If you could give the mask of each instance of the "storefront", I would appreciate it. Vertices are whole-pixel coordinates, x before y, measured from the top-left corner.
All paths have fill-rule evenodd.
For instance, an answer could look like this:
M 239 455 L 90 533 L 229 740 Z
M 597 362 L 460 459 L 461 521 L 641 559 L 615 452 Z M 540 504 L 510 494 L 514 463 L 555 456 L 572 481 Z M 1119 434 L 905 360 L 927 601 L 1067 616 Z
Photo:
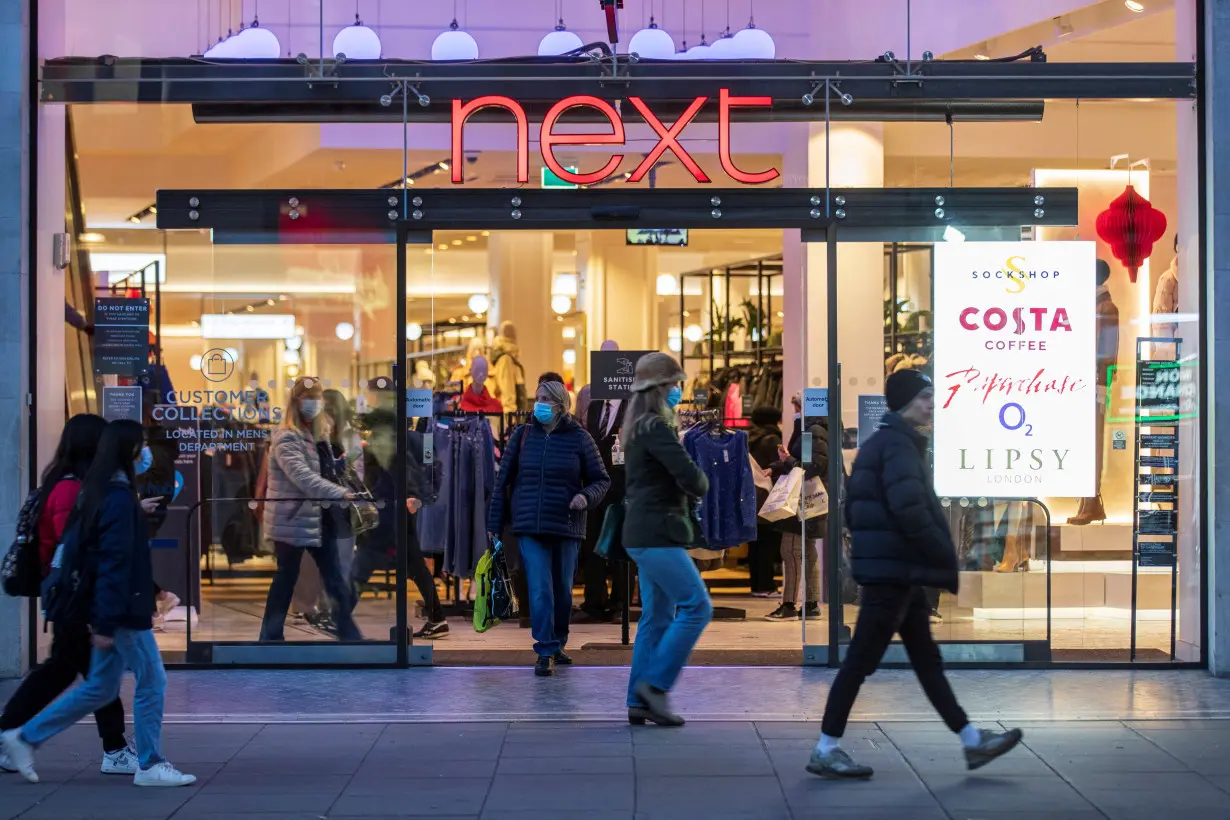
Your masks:
M 964 29 L 906 18 L 904 2 L 880 0 L 902 36 L 864 30 L 848 11 L 793 24 L 813 13 L 789 2 L 757 4 L 754 32 L 776 37 L 776 59 L 634 59 L 596 46 L 575 55 L 518 59 L 538 40 L 510 24 L 475 31 L 488 60 L 418 62 L 437 32 L 404 11 L 359 3 L 378 38 L 372 59 L 337 60 L 333 34 L 346 27 L 354 5 L 322 3 L 318 17 L 261 8 L 260 27 L 237 36 L 223 53 L 186 58 L 255 8 L 215 3 L 207 20 L 131 0 L 128 29 L 67 3 L 57 51 L 44 43 L 39 117 L 39 232 L 70 234 L 72 253 L 41 265 L 33 325 L 49 329 L 62 283 L 70 320 L 58 334 L 40 333 L 37 395 L 41 453 L 54 444 L 59 422 L 49 408 L 142 419 L 156 458 L 144 492 L 167 499 L 154 534 L 158 583 L 180 599 L 159 638 L 169 663 L 232 665 L 520 664 L 532 660 L 529 633 L 512 622 L 480 635 L 468 625 L 474 568 L 487 541 L 482 523 L 499 457 L 542 372 L 560 373 L 597 439 L 618 430 L 618 392 L 599 391 L 637 351 L 664 350 L 678 356 L 690 379 L 680 421 L 734 494 L 706 500 L 735 520 L 695 552 L 718 613 L 694 660 L 700 664 L 833 664 L 857 611 L 839 516 L 768 527 L 754 505 L 756 422 L 782 416 L 790 439 L 798 394 L 804 430 L 819 422 L 828 440 L 801 439 L 806 461 L 825 463 L 834 507 L 846 468 L 883 413 L 883 380 L 896 369 L 915 367 L 936 380 L 935 484 L 948 512 L 962 568 L 961 592 L 939 595 L 933 620 L 950 662 L 1008 664 L 1205 664 L 1206 373 L 1201 114 L 1197 96 L 1197 4 L 1191 0 L 1045 4 L 1052 13 L 981 1 Z M 271 503 L 317 505 L 321 498 L 276 497 L 264 480 L 274 432 L 291 416 L 290 386 L 318 378 L 335 442 L 380 510 L 351 543 L 340 543 L 323 579 L 304 561 L 283 627 L 268 526 Z M 569 645 L 580 664 L 627 664 L 638 611 L 627 569 L 589 556 L 584 546 Z M 624 37 L 685 4 L 628 0 L 619 20 Z M 348 618 L 323 590 L 336 572 L 346 581 L 356 624 L 367 641 L 341 640 Z M 584 42 L 610 41 L 596 10 Z M 281 41 L 268 56 L 240 36 Z

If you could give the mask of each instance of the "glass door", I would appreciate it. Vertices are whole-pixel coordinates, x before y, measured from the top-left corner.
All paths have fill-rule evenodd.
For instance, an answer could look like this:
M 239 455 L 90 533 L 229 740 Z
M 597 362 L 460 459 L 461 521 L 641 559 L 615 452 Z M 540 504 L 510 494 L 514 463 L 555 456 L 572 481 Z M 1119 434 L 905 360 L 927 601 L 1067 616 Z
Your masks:
M 214 232 L 168 232 L 167 265 L 175 273 L 162 293 L 163 366 L 153 372 L 143 415 L 154 457 L 144 494 L 160 498 L 153 543 L 156 581 L 181 604 L 169 613 L 159 640 L 164 652 L 194 664 L 395 664 L 398 660 L 400 573 L 397 559 L 401 542 L 395 519 L 398 454 L 391 426 L 379 423 L 390 411 L 399 311 L 394 244 L 333 243 L 327 233 L 306 237 L 286 232 L 257 240 Z

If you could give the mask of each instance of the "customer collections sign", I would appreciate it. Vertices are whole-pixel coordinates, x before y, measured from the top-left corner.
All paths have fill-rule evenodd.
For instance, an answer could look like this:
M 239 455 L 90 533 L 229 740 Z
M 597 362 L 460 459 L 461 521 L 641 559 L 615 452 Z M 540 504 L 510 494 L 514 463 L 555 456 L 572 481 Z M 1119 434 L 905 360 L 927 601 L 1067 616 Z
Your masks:
M 1096 329 L 1095 245 L 1091 242 L 1022 242 L 1018 243 L 940 243 L 935 246 L 934 303 L 934 345 L 935 405 L 934 465 L 936 490 L 942 496 L 1007 497 L 1089 497 L 1095 495 Z

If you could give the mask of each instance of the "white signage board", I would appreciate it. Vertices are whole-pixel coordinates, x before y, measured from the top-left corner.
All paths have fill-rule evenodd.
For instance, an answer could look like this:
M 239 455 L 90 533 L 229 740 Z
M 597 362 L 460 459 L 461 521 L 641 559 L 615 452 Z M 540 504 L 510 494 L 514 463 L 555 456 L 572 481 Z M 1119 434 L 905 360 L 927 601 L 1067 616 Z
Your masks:
M 243 313 L 239 314 L 203 314 L 200 318 L 201 339 L 285 339 L 295 336 L 296 323 L 294 314 L 276 314 Z
M 934 313 L 935 432 L 934 437 L 935 490 L 942 496 L 1015 498 L 1050 497 L 1089 497 L 1095 495 L 1096 433 L 1096 253 L 1094 242 L 1008 242 L 1004 243 L 939 243 L 935 246 Z

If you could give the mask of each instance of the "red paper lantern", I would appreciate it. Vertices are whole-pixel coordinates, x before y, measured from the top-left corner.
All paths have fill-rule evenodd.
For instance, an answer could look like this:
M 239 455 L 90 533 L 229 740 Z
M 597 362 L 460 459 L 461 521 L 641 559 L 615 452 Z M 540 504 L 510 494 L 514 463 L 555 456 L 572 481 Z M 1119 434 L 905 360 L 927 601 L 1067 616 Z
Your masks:
M 1099 214 L 1096 223 L 1096 229 L 1100 238 L 1109 244 L 1114 257 L 1124 264 L 1128 271 L 1131 282 L 1135 283 L 1139 268 L 1151 254 L 1154 243 L 1163 237 L 1167 228 L 1167 219 L 1164 213 L 1156 209 L 1129 184 L 1121 195 L 1111 202 L 1108 209 Z

